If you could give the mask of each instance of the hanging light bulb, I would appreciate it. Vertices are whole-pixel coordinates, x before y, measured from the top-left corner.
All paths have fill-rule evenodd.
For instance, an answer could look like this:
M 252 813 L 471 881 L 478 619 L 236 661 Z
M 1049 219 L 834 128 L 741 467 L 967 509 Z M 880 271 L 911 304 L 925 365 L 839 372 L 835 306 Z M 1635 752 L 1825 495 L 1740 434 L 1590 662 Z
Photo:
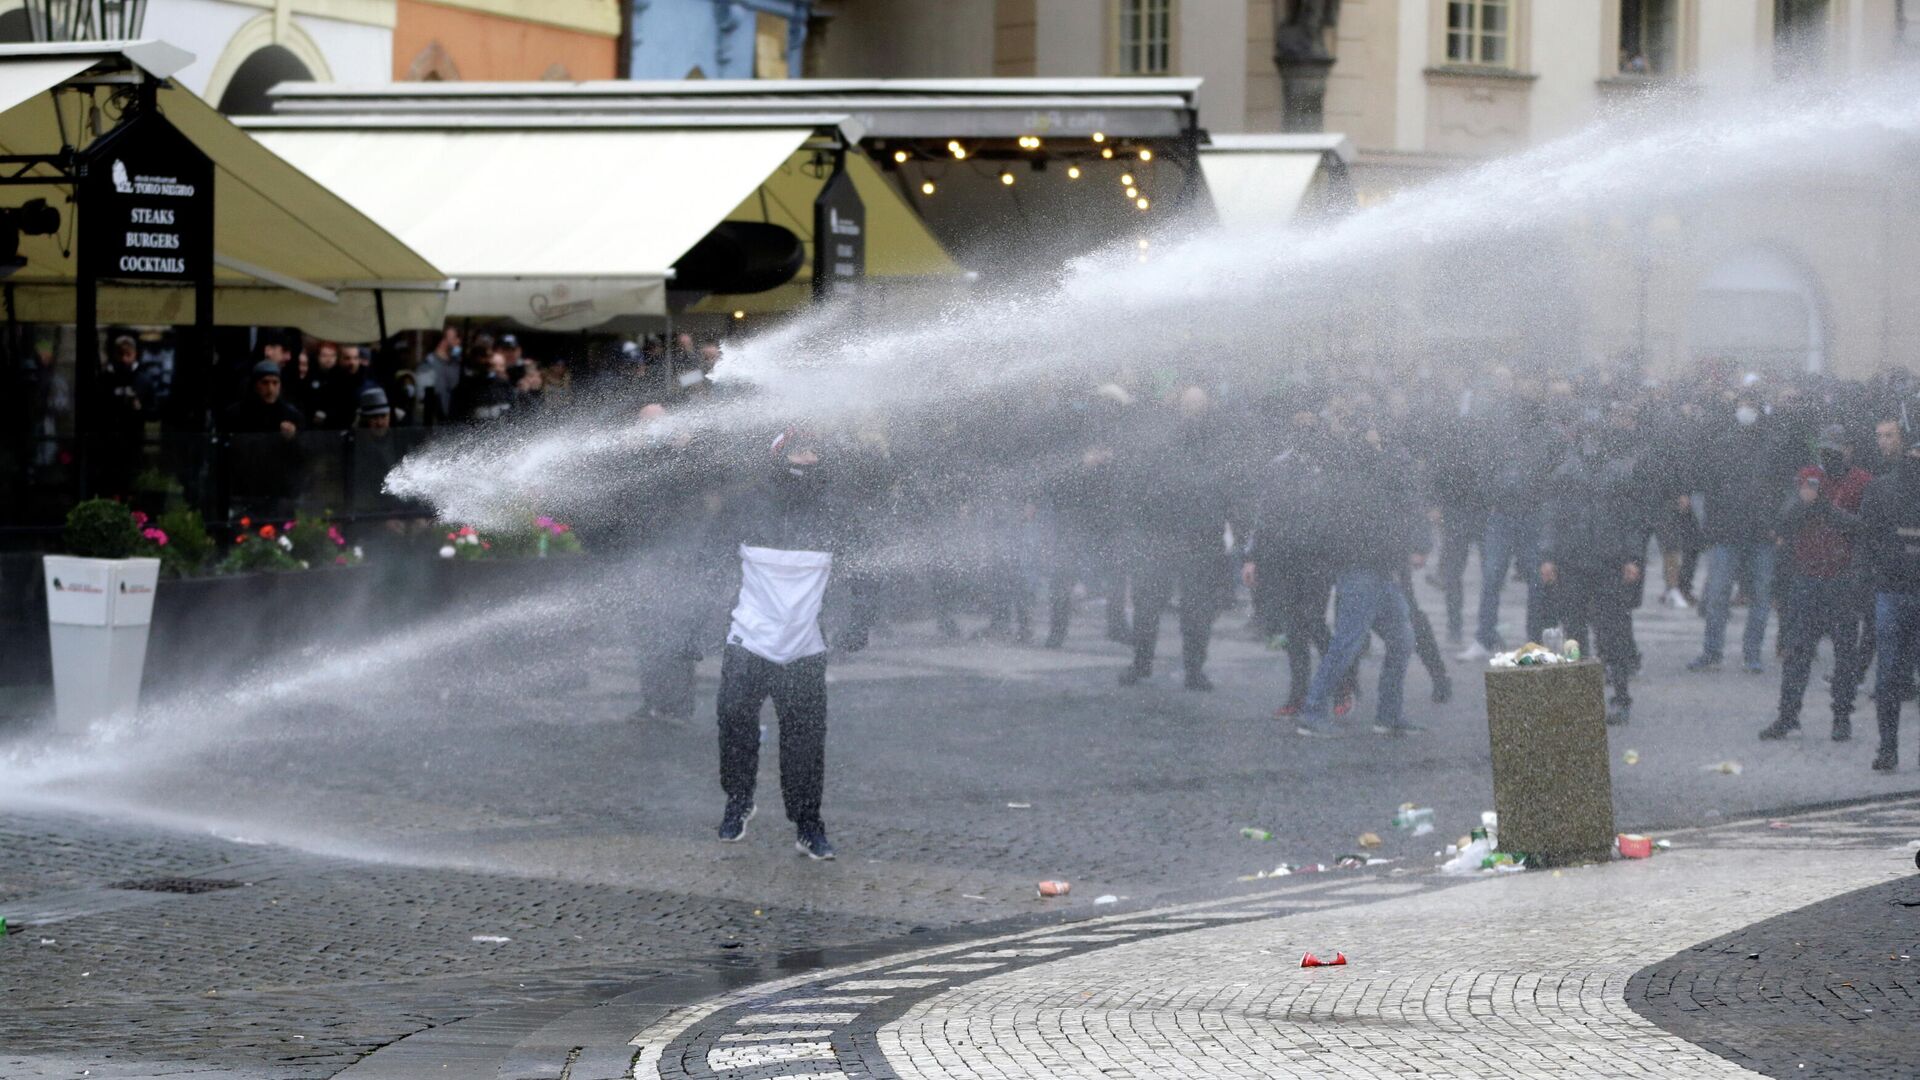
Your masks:
M 1146 197 L 1141 197 L 1136 199 L 1135 205 L 1142 211 L 1148 210 L 1150 206 L 1150 202 Z
M 1015 182 L 1015 176 L 1009 171 L 1003 171 L 1000 175 L 1000 182 L 1005 186 L 1012 186 Z
M 1139 191 L 1137 187 L 1129 186 L 1126 190 L 1127 197 L 1131 199 L 1139 197 Z
M 893 155 L 893 160 L 897 163 L 904 163 L 909 159 L 909 154 L 904 150 L 896 150 Z
M 930 180 L 922 183 L 920 189 L 924 195 L 932 196 L 936 190 L 936 185 Z
M 1101 155 L 1103 159 L 1112 159 L 1114 155 L 1111 147 L 1106 147 L 1102 149 Z
M 1073 165 L 1068 168 L 1067 175 L 1069 179 L 1077 180 L 1081 175 L 1081 168 L 1077 165 Z
M 1144 237 L 1140 237 L 1137 241 L 1137 247 L 1143 251 L 1148 250 L 1150 246 L 1150 242 L 1148 238 Z
M 737 309 L 731 314 L 735 320 L 744 320 L 746 317 L 746 311 Z
M 952 155 L 956 160 L 964 160 L 968 155 L 967 150 L 956 140 L 950 140 L 947 147 Z
M 1146 162 L 1150 162 L 1153 158 L 1153 153 L 1150 149 L 1142 148 L 1138 154 L 1139 160 Z
M 1105 133 L 1096 131 L 1091 136 L 1092 142 L 1099 144 L 1104 142 L 1106 138 Z
M 1135 183 L 1135 179 L 1131 173 L 1123 173 L 1120 179 L 1120 183 L 1124 186 L 1130 186 Z

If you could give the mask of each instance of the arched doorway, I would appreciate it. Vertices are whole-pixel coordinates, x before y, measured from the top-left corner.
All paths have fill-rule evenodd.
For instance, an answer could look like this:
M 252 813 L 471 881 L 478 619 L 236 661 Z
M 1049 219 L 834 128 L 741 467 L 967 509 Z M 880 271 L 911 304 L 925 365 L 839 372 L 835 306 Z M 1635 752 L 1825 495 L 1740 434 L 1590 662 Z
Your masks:
M 261 115 L 272 112 L 268 91 L 278 83 L 290 81 L 312 81 L 315 75 L 291 50 L 279 45 L 268 45 L 251 53 L 238 67 L 221 95 L 218 105 L 219 112 L 229 115 Z
M 1694 361 L 1725 359 L 1745 370 L 1781 374 L 1803 371 L 1817 372 L 1825 368 L 1827 337 L 1823 308 L 1815 282 L 1800 266 L 1776 250 L 1754 247 L 1723 261 L 1703 280 L 1694 295 L 1689 320 L 1689 353 Z

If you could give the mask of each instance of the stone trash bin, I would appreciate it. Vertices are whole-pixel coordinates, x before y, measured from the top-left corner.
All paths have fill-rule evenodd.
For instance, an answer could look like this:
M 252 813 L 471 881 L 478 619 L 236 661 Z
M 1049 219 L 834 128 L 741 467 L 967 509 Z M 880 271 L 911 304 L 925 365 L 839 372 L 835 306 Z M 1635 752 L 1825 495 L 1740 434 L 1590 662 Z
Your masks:
M 1528 867 L 1560 866 L 1609 860 L 1615 837 L 1602 664 L 1591 660 L 1573 663 L 1487 669 L 1485 681 L 1499 850 L 1526 854 Z

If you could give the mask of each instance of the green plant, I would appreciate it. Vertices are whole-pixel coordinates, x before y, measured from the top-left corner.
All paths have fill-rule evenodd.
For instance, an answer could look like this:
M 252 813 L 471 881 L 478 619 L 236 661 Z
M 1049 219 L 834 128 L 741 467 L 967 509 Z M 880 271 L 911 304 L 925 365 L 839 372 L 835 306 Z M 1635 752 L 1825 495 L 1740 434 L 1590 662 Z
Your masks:
M 245 573 L 283 571 L 304 569 L 307 565 L 290 553 L 290 544 L 282 542 L 282 538 L 273 535 L 263 536 L 242 533 L 237 536 L 235 545 L 215 568 L 221 573 Z
M 295 558 L 311 566 L 354 565 L 361 561 L 360 548 L 349 545 L 339 527 L 327 513 L 317 517 L 299 518 L 285 526 L 283 533 L 291 542 L 291 552 Z
M 146 544 L 140 525 L 126 507 L 112 500 L 96 498 L 79 503 L 67 515 L 64 532 L 64 545 L 68 553 L 82 557 L 106 559 L 126 559 L 141 553 Z
M 167 539 L 167 543 L 159 547 L 158 554 L 162 561 L 162 572 L 172 577 L 189 576 L 199 573 L 209 565 L 215 553 L 215 545 L 205 526 L 200 514 L 192 508 L 181 506 L 163 513 L 155 522 L 155 526 Z

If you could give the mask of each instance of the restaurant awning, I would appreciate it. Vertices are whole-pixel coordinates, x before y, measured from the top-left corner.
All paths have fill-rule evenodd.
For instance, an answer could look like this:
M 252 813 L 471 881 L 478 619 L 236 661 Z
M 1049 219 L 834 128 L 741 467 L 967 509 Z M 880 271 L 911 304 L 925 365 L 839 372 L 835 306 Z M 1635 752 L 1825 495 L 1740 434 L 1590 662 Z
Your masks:
M 959 279 L 965 275 L 898 192 L 865 155 L 848 154 L 847 169 L 865 209 L 868 242 L 865 268 L 867 278 L 883 288 L 891 284 L 942 278 Z M 730 221 L 771 222 L 793 231 L 807 248 L 808 260 L 794 280 L 774 289 L 752 294 L 718 294 L 705 298 L 689 310 L 698 313 L 726 314 L 735 311 L 757 314 L 791 311 L 808 303 L 812 293 L 813 203 L 826 179 L 812 165 L 810 153 L 792 155 L 726 217 Z
M 517 118 L 505 123 L 469 117 L 404 117 L 250 118 L 246 125 L 259 139 L 458 276 L 462 286 L 448 308 L 455 315 L 510 318 L 533 329 L 582 330 L 621 316 L 664 315 L 672 265 L 821 129 L 836 129 L 840 117 L 807 116 L 770 123 L 740 117 L 714 124 L 662 123 L 641 118 Z
M 1250 135 L 1216 135 L 1198 151 L 1202 173 L 1221 225 L 1233 229 L 1272 227 L 1293 221 L 1301 212 L 1352 201 L 1344 170 L 1353 153 L 1351 142 L 1341 134 L 1258 134 Z
M 316 335 L 351 342 L 378 338 L 383 307 L 387 331 L 440 326 L 452 284 L 438 268 L 325 188 L 270 152 L 191 92 L 169 81 L 160 82 L 155 99 L 160 113 L 211 160 L 214 167 L 214 321 L 224 325 L 294 325 Z M 65 144 L 84 148 L 117 114 L 116 94 L 147 80 L 165 80 L 192 61 L 192 55 L 162 42 L 0 45 L 0 155 L 57 155 Z M 68 183 L 48 164 L 34 164 L 21 175 L 47 178 L 47 184 L 12 182 L 0 195 L 9 206 L 40 197 L 62 212 L 62 227 L 52 236 L 21 236 L 19 250 L 26 264 L 7 278 L 18 320 L 57 323 L 74 321 L 76 289 L 75 225 L 85 228 L 85 208 L 71 204 Z M 189 287 L 102 285 L 97 292 L 101 324 L 184 324 L 194 322 L 193 292 Z
M 275 115 L 425 113 L 438 110 L 464 114 L 525 115 L 563 109 L 573 116 L 599 111 L 660 117 L 747 114 L 763 116 L 828 112 L 859 117 L 863 139 L 980 138 L 1023 136 L 1084 137 L 1098 131 L 1114 138 L 1176 138 L 1196 129 L 1198 78 L 1117 78 L 861 79 L 612 81 L 491 83 L 487 82 L 431 82 L 375 85 L 288 83 L 274 89 Z

